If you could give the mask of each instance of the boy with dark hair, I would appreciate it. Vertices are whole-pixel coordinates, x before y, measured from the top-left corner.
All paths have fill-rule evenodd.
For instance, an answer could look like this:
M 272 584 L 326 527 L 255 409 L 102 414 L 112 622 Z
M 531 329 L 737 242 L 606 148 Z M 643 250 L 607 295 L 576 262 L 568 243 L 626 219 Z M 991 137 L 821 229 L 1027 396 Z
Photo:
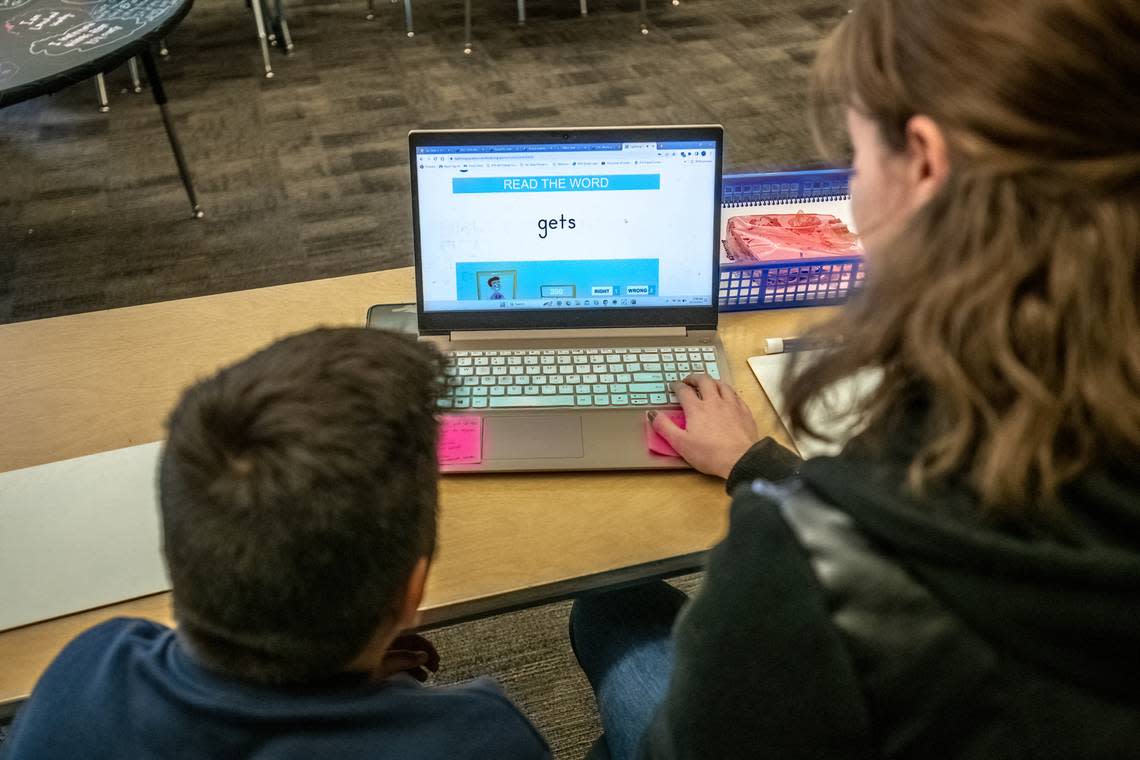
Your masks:
M 491 680 L 447 687 L 424 687 L 416 681 L 438 667 L 438 658 L 425 639 L 400 634 L 415 623 L 435 542 L 437 497 L 436 408 L 444 365 L 436 350 L 394 333 L 356 328 L 319 330 L 287 338 L 189 389 L 171 416 L 160 472 L 160 506 L 178 630 L 144 620 L 118 618 L 92 628 L 69 644 L 42 676 L 0 753 L 5 758 L 335 757 L 340 758 L 548 758 L 547 744 Z

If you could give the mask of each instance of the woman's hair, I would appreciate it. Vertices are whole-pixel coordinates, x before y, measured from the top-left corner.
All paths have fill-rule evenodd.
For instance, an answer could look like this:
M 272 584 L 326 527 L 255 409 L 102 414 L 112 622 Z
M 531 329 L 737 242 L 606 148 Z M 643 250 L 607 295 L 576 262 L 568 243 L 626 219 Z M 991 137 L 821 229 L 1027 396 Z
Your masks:
M 874 250 L 863 291 L 820 333 L 843 336 L 842 346 L 790 374 L 786 390 L 794 429 L 813 433 L 806 413 L 827 386 L 869 367 L 882 369 L 882 384 L 854 410 L 864 441 L 882 451 L 903 429 L 917 432 L 906 481 L 916 493 L 933 480 L 964 476 L 990 510 L 1027 515 L 1054 507 L 1058 488 L 1093 466 L 1140 453 L 1140 89 L 1140 2 L 1128 0 L 861 0 L 822 47 L 814 69 L 813 116 L 817 125 L 834 124 L 843 109 L 852 107 L 875 122 L 885 146 L 901 151 L 909 118 L 926 114 L 943 129 L 950 155 L 950 173 L 944 185 L 882 250 Z

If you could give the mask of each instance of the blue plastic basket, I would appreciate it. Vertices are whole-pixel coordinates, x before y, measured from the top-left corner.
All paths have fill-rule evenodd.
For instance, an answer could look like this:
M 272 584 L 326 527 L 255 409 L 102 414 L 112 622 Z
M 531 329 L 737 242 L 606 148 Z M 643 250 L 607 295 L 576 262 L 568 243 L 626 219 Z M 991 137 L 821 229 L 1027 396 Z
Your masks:
M 723 312 L 840 304 L 847 300 L 856 288 L 861 285 L 865 274 L 864 262 L 861 257 L 827 257 L 785 262 L 750 264 L 720 264 L 719 310 Z M 849 169 L 724 176 L 722 208 L 773 205 L 800 201 L 804 202 L 844 200 L 849 197 Z

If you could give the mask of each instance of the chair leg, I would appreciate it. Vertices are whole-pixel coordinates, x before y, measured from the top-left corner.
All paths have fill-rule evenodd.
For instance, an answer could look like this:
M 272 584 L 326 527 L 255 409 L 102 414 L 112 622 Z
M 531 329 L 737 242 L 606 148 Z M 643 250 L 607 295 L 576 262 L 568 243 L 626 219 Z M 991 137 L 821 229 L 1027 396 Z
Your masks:
M 367 0 L 367 9 L 366 20 L 372 20 L 375 18 L 374 9 L 374 0 Z
M 412 0 L 404 0 L 404 1 L 406 36 L 410 38 L 414 37 L 413 19 Z
M 159 42 L 159 55 L 163 57 L 168 57 L 169 53 L 166 43 L 165 38 L 161 38 Z
M 270 0 L 246 0 L 247 6 L 252 9 L 254 2 L 261 2 L 261 11 L 266 34 L 267 41 L 270 47 L 277 47 L 278 43 L 277 28 L 272 9 L 270 4 Z
M 587 0 L 580 0 L 580 14 L 583 16 L 589 15 L 588 14 Z
M 275 9 L 278 27 L 282 44 L 287 55 L 293 54 L 294 46 L 285 15 L 284 0 L 275 0 Z
M 647 0 L 640 0 L 640 31 L 642 35 L 649 35 L 648 22 L 648 17 Z
M 141 93 L 142 87 L 139 71 L 139 65 L 137 57 L 135 57 L 128 60 L 128 67 L 132 83 L 133 93 Z
M 294 48 L 294 44 L 291 38 L 291 34 L 288 27 L 286 19 L 282 16 L 279 23 L 280 27 L 282 40 L 284 45 L 285 51 L 287 55 L 292 55 Z
M 472 51 L 471 32 L 471 28 L 472 24 L 471 19 L 472 12 L 471 5 L 471 0 L 464 0 L 464 24 L 465 32 L 464 55 L 470 55 Z
M 96 89 L 100 112 L 105 113 L 110 110 L 107 90 L 105 82 L 104 74 L 100 73 L 95 76 Z
M 267 35 L 261 4 L 261 0 L 252 0 L 251 5 L 254 16 L 265 72 L 265 78 L 273 78 L 274 74 L 271 65 Z
M 525 5 L 525 0 L 517 0 L 517 4 L 518 22 L 519 25 L 524 25 L 526 20 Z

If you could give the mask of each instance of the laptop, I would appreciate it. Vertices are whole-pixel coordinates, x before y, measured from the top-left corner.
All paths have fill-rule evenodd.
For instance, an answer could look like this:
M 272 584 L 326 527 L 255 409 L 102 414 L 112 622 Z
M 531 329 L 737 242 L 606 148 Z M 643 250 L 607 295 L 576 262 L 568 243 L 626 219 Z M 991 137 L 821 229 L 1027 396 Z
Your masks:
M 727 364 L 716 330 L 723 129 L 711 125 L 574 129 L 414 131 L 409 135 L 418 334 L 450 356 L 448 395 L 440 402 L 448 413 L 481 417 L 481 450 L 466 463 L 440 462 L 444 472 L 685 468 L 683 460 L 649 451 L 646 411 L 679 407 L 667 384 L 697 371 L 728 380 Z

